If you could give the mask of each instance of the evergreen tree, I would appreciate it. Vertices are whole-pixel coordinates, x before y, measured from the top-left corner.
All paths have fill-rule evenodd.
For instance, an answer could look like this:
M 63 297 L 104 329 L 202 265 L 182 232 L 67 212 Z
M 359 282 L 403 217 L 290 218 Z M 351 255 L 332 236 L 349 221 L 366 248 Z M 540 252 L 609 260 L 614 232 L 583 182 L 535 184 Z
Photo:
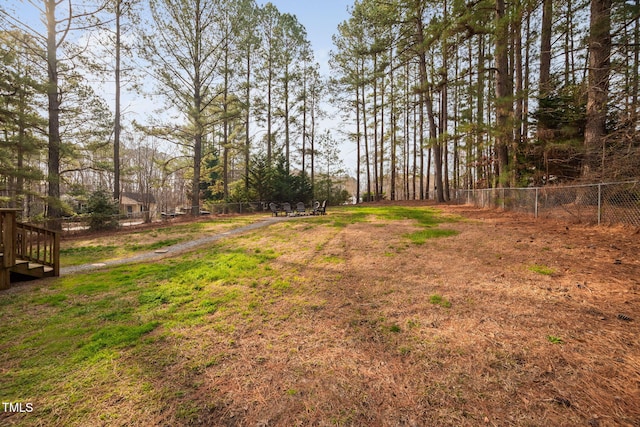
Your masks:
M 153 65 L 153 73 L 157 80 L 157 91 L 162 94 L 169 105 L 181 113 L 186 122 L 177 133 L 172 126 L 164 126 L 164 130 L 178 140 L 190 153 L 192 160 L 193 177 L 191 187 L 191 215 L 198 216 L 200 211 L 200 189 L 201 167 L 203 156 L 203 146 L 206 137 L 217 118 L 208 115 L 207 110 L 219 94 L 219 70 L 224 60 L 225 47 L 230 43 L 224 30 L 226 23 L 224 19 L 223 4 L 216 0 L 182 0 L 177 2 L 169 0 L 152 0 L 150 4 L 150 11 L 153 22 L 152 26 L 142 39 L 142 47 L 146 57 Z
M 46 126 L 46 121 L 39 113 L 43 106 L 41 94 L 44 87 L 37 81 L 38 69 L 34 65 L 37 61 L 33 51 L 24 49 L 24 45 L 31 44 L 29 36 L 14 29 L 14 32 L 0 31 L 0 92 L 2 96 L 0 107 L 0 190 L 3 205 L 22 209 L 26 214 L 26 202 L 30 184 L 44 177 L 36 162 L 30 161 L 38 158 L 44 147 L 44 135 L 43 130 Z M 23 40 L 17 44 L 15 40 Z

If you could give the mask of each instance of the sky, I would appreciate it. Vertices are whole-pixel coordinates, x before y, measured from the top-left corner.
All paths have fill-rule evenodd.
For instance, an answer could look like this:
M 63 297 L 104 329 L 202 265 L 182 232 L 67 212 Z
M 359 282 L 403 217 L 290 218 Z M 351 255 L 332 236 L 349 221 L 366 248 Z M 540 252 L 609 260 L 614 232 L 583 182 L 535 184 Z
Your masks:
M 326 75 L 329 71 L 328 63 L 329 53 L 333 48 L 332 37 L 337 31 L 338 24 L 348 19 L 349 15 L 346 8 L 353 5 L 354 0 L 271 0 L 270 2 L 277 7 L 281 13 L 288 13 L 296 16 L 298 20 L 307 30 L 307 35 L 316 55 L 316 59 L 321 65 L 321 71 Z M 258 4 L 263 5 L 267 3 L 266 1 L 257 1 Z
M 270 0 L 272 4 L 276 6 L 281 13 L 288 13 L 296 16 L 301 25 L 305 27 L 307 35 L 315 54 L 316 60 L 320 65 L 320 72 L 324 77 L 328 77 L 330 72 L 329 61 L 329 52 L 334 49 L 332 37 L 337 31 L 338 25 L 349 18 L 348 7 L 353 5 L 354 0 Z M 355 168 L 357 156 L 354 144 L 344 142 L 340 144 L 341 158 L 347 170 L 351 175 L 355 174 Z M 344 128 L 343 124 L 339 123 L 339 117 L 328 117 L 320 123 L 320 131 Z M 328 103 L 324 107 L 331 112 L 336 113 Z M 268 2 L 257 0 L 258 4 L 262 6 Z M 339 135 L 335 132 L 334 137 L 340 139 Z

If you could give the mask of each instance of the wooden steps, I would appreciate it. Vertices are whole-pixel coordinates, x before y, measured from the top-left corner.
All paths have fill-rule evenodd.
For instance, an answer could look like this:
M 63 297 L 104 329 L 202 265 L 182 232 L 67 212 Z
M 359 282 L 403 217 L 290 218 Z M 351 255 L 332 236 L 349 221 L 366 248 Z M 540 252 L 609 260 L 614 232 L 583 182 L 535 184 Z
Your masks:
M 15 264 L 10 270 L 14 273 L 37 278 L 52 277 L 54 276 L 54 268 L 52 267 L 41 264 L 34 262 L 30 262 L 26 260 L 16 259 Z

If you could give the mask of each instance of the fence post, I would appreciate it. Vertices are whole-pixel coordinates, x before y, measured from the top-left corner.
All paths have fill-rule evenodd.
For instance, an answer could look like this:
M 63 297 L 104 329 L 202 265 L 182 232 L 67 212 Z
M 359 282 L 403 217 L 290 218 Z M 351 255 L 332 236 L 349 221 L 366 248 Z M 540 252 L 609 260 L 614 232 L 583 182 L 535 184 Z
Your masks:
M 534 216 L 537 220 L 538 216 L 538 204 L 539 192 L 539 188 L 536 187 L 535 190 L 535 195 L 534 212 Z
M 601 224 L 602 216 L 602 184 L 598 184 L 598 203 L 597 222 L 599 226 Z

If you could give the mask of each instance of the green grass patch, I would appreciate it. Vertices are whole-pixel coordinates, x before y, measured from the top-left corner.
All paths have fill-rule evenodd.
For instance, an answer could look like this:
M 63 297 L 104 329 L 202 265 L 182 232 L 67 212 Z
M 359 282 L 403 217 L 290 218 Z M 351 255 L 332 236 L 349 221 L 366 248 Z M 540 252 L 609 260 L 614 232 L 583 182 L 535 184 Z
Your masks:
M 239 299 L 240 293 L 236 290 L 228 290 L 219 296 L 211 299 L 206 299 L 201 302 L 200 306 L 204 308 L 208 314 L 214 313 L 221 307 L 226 305 L 235 300 Z
M 529 270 L 536 273 L 543 275 L 551 276 L 551 275 L 555 274 L 555 270 L 547 266 L 543 265 L 539 265 L 535 264 L 537 265 L 532 265 L 528 267 Z
M 47 295 L 36 298 L 34 298 L 33 303 L 38 304 L 44 304 L 54 306 L 61 306 L 63 302 L 67 300 L 67 296 L 62 294 L 55 294 L 53 295 Z
M 181 330 L 197 324 L 206 324 L 209 316 L 224 316 L 212 324 L 214 329 L 227 334 L 235 330 L 235 324 L 223 318 L 247 311 L 248 299 L 244 298 L 259 280 L 273 285 L 259 290 L 281 297 L 290 286 L 290 282 L 273 277 L 276 273 L 268 264 L 278 256 L 272 249 L 263 247 L 259 251 L 226 246 L 215 246 L 177 258 L 155 263 L 125 265 L 105 271 L 65 276 L 51 281 L 46 288 L 38 288 L 3 299 L 3 315 L 13 320 L 0 324 L 0 336 L 3 349 L 3 396 L 11 401 L 26 396 L 41 399 L 59 399 L 66 394 L 65 385 L 78 381 L 89 381 L 81 377 L 105 361 L 114 360 L 134 349 L 152 359 L 165 352 L 156 336 L 145 338 L 161 326 L 164 334 L 173 335 L 172 329 Z
M 85 264 L 95 262 L 98 260 L 106 260 L 115 257 L 117 254 L 118 247 L 113 245 L 107 245 L 105 246 L 84 246 L 64 248 L 60 250 L 60 263 L 64 266 L 71 266 Z
M 174 238 L 172 239 L 166 239 L 151 243 L 145 244 L 128 244 L 124 246 L 125 250 L 132 253 L 142 251 L 150 251 L 170 246 L 186 241 L 186 238 Z
M 389 331 L 393 333 L 400 333 L 402 330 L 400 326 L 396 324 L 393 324 L 389 326 Z
M 338 256 L 334 255 L 330 255 L 323 257 L 323 259 L 322 260 L 327 263 L 334 264 L 339 264 L 344 262 L 344 259 Z
M 106 356 L 106 353 L 115 348 L 120 348 L 133 345 L 142 336 L 152 331 L 160 325 L 160 322 L 155 321 L 139 325 L 114 325 L 101 328 L 98 332 L 94 333 L 88 341 L 81 345 L 80 349 L 75 357 L 76 361 L 87 359 L 91 359 L 92 361 L 96 361 Z
M 413 241 L 424 243 L 429 238 L 450 236 L 458 233 L 452 230 L 445 230 L 432 228 L 441 223 L 456 222 L 459 218 L 451 216 L 443 216 L 441 212 L 436 209 L 425 207 L 385 206 L 365 206 L 359 205 L 353 206 L 339 207 L 332 209 L 329 217 L 332 221 L 331 226 L 342 228 L 354 224 L 376 220 L 383 221 L 414 220 L 419 226 L 427 228 L 427 230 L 440 230 L 436 231 L 417 232 L 415 236 L 407 236 Z
M 547 336 L 547 338 L 548 341 L 553 344 L 564 344 L 564 343 L 563 339 L 557 336 L 551 335 Z
M 458 234 L 458 232 L 454 230 L 449 229 L 431 228 L 427 228 L 411 233 L 405 235 L 411 242 L 417 245 L 422 245 L 428 240 L 436 238 L 448 237 L 453 236 Z
M 434 294 L 429 297 L 429 302 L 434 305 L 438 305 L 442 307 L 449 308 L 451 307 L 451 303 L 445 298 L 438 294 Z
M 341 208 L 332 213 L 331 217 L 334 218 L 333 226 L 340 227 L 345 227 L 348 225 L 368 221 L 375 219 L 386 222 L 404 220 L 413 220 L 421 229 L 415 232 L 404 235 L 404 237 L 409 239 L 413 244 L 422 245 L 429 239 L 447 237 L 457 235 L 457 231 L 449 229 L 436 228 L 438 224 L 458 221 L 459 218 L 448 216 L 443 216 L 441 212 L 435 209 L 428 207 L 378 206 L 354 206 Z

